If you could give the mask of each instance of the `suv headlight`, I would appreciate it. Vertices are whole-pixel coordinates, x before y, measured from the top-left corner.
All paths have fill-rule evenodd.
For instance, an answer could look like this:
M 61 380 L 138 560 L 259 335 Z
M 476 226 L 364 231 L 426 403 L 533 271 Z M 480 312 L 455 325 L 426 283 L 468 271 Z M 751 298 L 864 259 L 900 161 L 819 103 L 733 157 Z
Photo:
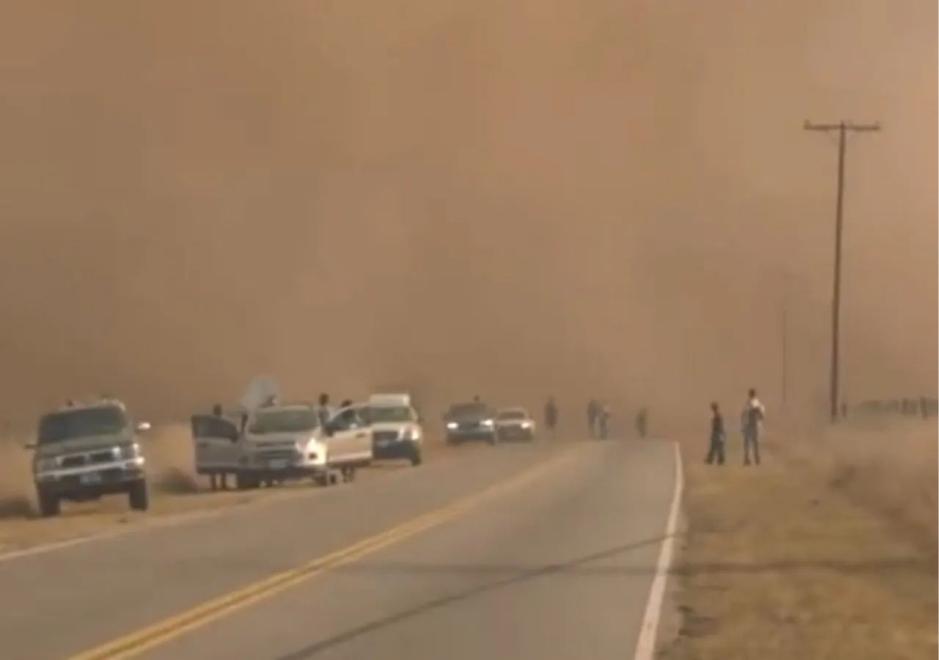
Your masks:
M 135 443 L 120 445 L 119 454 L 121 459 L 133 459 L 139 457 L 140 453 L 140 449 L 139 444 Z
M 446 423 L 446 427 L 449 429 L 454 430 L 458 428 L 458 424 L 455 422 L 451 422 Z
M 493 427 L 495 422 L 491 419 L 486 419 L 482 421 L 482 425 L 488 427 Z

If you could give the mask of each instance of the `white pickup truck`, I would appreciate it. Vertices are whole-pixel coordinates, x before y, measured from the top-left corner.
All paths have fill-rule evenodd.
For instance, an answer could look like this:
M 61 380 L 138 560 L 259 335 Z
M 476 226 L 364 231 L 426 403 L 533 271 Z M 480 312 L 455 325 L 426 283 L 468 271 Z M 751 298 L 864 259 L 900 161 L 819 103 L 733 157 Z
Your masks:
M 261 406 L 248 414 L 246 418 L 229 415 L 194 415 L 191 420 L 197 473 L 210 476 L 214 487 L 217 477 L 225 485 L 227 475 L 234 475 L 237 487 L 241 489 L 256 488 L 263 483 L 270 485 L 288 480 L 309 477 L 323 485 L 337 482 L 340 475 L 347 480 L 353 479 L 355 469 L 372 461 L 372 432 L 367 420 L 365 406 L 353 405 L 336 411 L 325 425 L 320 424 L 316 408 L 308 404 Z

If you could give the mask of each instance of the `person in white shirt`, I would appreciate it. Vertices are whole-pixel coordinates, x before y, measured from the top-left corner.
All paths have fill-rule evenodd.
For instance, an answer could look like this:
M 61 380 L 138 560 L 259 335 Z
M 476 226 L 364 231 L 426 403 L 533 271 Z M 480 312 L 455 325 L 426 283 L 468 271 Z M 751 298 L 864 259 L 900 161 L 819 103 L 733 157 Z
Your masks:
M 765 416 L 765 408 L 758 398 L 755 389 L 749 389 L 748 398 L 742 413 L 741 418 L 744 441 L 744 465 L 751 465 L 751 451 L 756 465 L 760 465 L 759 441 Z

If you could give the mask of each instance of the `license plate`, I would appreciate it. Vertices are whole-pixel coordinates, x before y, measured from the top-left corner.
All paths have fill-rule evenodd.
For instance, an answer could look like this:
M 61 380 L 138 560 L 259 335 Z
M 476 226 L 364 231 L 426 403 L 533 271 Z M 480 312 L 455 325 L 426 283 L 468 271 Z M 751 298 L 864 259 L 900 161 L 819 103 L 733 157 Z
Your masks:
M 100 484 L 102 480 L 99 473 L 94 472 L 80 475 L 80 483 L 83 485 L 89 485 Z
M 288 467 L 288 461 L 285 459 L 270 460 L 269 467 L 272 469 L 282 469 Z

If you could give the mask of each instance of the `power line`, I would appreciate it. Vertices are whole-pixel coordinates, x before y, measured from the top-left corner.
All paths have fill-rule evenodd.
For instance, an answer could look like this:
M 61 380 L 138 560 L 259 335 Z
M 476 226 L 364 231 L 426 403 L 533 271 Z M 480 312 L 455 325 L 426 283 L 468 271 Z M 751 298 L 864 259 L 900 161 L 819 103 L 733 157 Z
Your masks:
M 845 169 L 846 139 L 848 131 L 859 132 L 879 131 L 881 127 L 879 123 L 867 124 L 856 124 L 844 121 L 834 124 L 816 124 L 806 120 L 803 129 L 808 130 L 828 132 L 837 131 L 839 137 L 835 241 L 833 297 L 832 304 L 832 338 L 830 384 L 830 394 L 831 418 L 833 422 L 837 420 L 839 415 L 839 340 L 841 272 L 843 220 L 844 176 Z

